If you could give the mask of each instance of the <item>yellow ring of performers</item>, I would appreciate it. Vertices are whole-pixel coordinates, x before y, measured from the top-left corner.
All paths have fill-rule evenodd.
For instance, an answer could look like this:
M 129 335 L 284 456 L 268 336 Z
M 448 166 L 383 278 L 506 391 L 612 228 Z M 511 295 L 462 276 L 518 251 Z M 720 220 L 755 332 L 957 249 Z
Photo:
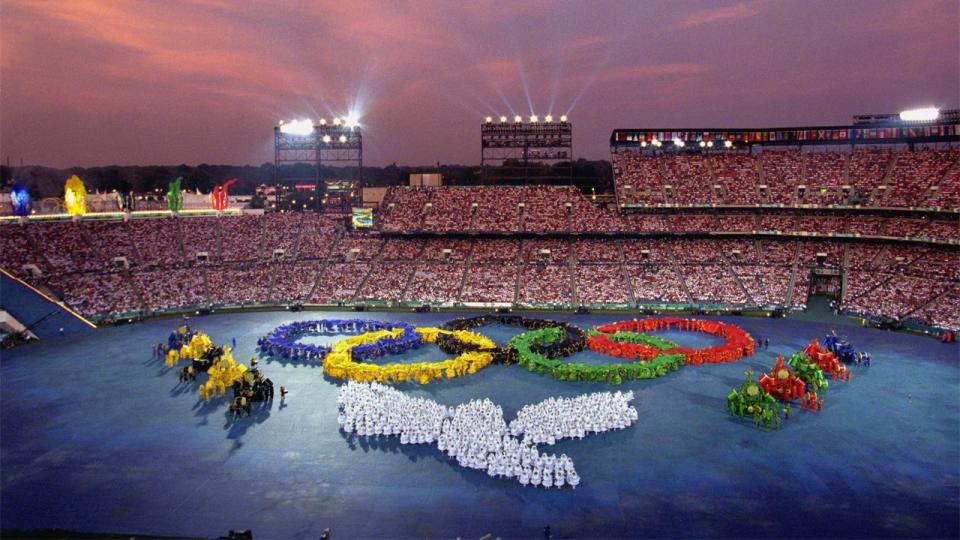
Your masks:
M 324 357 L 323 368 L 326 374 L 335 378 L 367 382 L 377 381 L 382 383 L 397 382 L 411 382 L 426 384 L 436 379 L 450 379 L 475 372 L 493 362 L 493 354 L 487 352 L 467 351 L 453 359 L 436 362 L 423 362 L 404 364 L 391 363 L 383 365 L 353 362 L 351 349 L 357 345 L 374 343 L 380 339 L 400 337 L 404 329 L 391 329 L 371 332 L 343 339 L 331 347 L 331 352 Z M 495 348 L 494 342 L 486 337 L 472 332 L 459 330 L 451 331 L 433 327 L 415 329 L 425 343 L 435 343 L 439 334 L 450 334 L 463 342 L 476 344 L 484 348 Z

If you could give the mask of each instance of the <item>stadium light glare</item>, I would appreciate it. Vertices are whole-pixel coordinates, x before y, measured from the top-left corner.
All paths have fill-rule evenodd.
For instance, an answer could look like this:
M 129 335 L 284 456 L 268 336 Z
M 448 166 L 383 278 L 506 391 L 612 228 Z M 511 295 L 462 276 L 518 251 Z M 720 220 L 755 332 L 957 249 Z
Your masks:
M 500 123 L 506 123 L 507 119 L 507 117 L 505 116 L 501 116 L 499 117 Z
M 319 125 L 324 126 L 328 123 L 327 122 L 325 118 L 321 118 L 319 121 Z
M 712 148 L 714 146 L 714 142 L 712 140 L 707 142 L 707 146 L 708 148 Z
M 726 148 L 730 148 L 733 146 L 733 142 L 729 140 L 725 140 L 724 143 L 724 147 Z
M 492 122 L 492 117 L 490 116 L 486 116 L 485 119 L 485 123 L 489 123 L 488 124 Z
M 346 127 L 352 129 L 359 126 L 359 117 L 355 113 L 351 113 L 346 117 L 344 119 L 344 123 Z
M 340 135 L 339 139 L 338 139 L 340 143 L 344 143 L 347 141 L 347 137 L 344 135 Z
M 642 141 L 640 145 L 645 148 L 648 144 L 646 141 Z
M 706 147 L 706 144 L 703 140 L 699 141 L 699 147 L 703 148 Z
M 331 138 L 330 135 L 324 135 L 322 139 L 323 142 L 328 144 L 331 142 Z
M 678 138 L 674 138 L 672 141 L 674 145 L 681 148 L 685 146 L 685 142 L 682 140 Z
M 928 107 L 924 108 L 920 108 L 908 110 L 905 110 L 899 113 L 899 117 L 901 121 L 933 121 L 938 119 L 940 115 L 939 109 L 935 107 Z
M 514 122 L 516 123 L 520 123 L 522 122 L 522 118 L 520 115 L 516 115 L 514 118 Z
M 565 115 L 561 115 L 560 120 L 560 122 L 567 122 L 567 116 Z
M 311 121 L 304 119 L 296 120 L 281 124 L 280 129 L 281 133 L 292 135 L 304 136 L 313 133 L 314 129 Z
M 333 120 L 333 125 L 336 126 L 340 126 L 341 124 L 341 120 L 339 117 L 335 117 Z
M 545 120 L 548 124 L 549 123 L 553 121 L 553 119 L 552 115 L 548 115 L 550 114 L 546 115 Z
M 529 118 L 529 119 L 531 123 L 535 123 L 538 122 L 538 116 L 536 115 L 531 115 Z

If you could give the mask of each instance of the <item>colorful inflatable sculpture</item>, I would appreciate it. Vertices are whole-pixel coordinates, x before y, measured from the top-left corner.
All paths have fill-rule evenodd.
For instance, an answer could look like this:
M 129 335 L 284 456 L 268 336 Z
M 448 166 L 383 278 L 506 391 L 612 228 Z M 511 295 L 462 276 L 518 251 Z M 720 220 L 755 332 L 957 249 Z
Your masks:
M 237 178 L 233 178 L 226 181 L 224 184 L 215 186 L 212 195 L 212 208 L 219 211 L 227 210 L 228 206 L 228 191 L 229 187 L 237 182 Z
M 804 349 L 804 353 L 812 359 L 819 367 L 824 372 L 830 375 L 834 380 L 849 381 L 851 375 L 844 364 L 841 363 L 835 354 L 825 349 L 820 347 L 818 341 L 814 340 Z
M 167 194 L 167 208 L 172 212 L 178 212 L 182 209 L 183 203 L 183 196 L 181 190 L 181 185 L 182 177 L 178 176 L 175 180 L 169 183 Z
M 32 208 L 32 201 L 27 187 L 18 182 L 13 185 L 10 195 L 13 214 L 21 217 L 30 215 Z
M 65 186 L 64 203 L 67 213 L 74 215 L 84 215 L 86 212 L 86 189 L 81 179 L 77 176 L 73 175 L 66 181 Z
M 762 388 L 753 378 L 753 371 L 748 369 L 745 373 L 745 378 L 738 388 L 733 389 L 728 393 L 726 401 L 728 411 L 735 416 L 748 417 L 753 418 L 757 427 L 765 426 L 769 428 L 775 424 L 778 429 L 781 423 L 780 406 L 776 399 Z
M 792 401 L 800 398 L 805 390 L 805 383 L 790 369 L 785 364 L 783 356 L 778 356 L 775 366 L 768 373 L 761 375 L 759 382 L 760 386 L 763 390 L 777 399 L 783 401 Z

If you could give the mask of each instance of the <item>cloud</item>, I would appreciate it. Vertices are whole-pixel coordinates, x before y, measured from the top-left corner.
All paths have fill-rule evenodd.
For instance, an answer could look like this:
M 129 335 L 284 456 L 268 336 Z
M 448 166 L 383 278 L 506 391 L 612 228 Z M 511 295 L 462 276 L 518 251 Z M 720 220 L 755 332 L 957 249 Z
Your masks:
M 599 71 L 595 77 L 597 82 L 610 82 L 633 81 L 690 76 L 706 73 L 709 69 L 706 65 L 694 63 L 668 63 L 666 64 L 650 64 L 610 67 Z
M 759 15 L 759 10 L 755 3 L 739 2 L 732 5 L 704 9 L 692 12 L 682 17 L 680 21 L 671 28 L 676 30 L 693 28 L 716 23 L 735 21 L 745 19 Z

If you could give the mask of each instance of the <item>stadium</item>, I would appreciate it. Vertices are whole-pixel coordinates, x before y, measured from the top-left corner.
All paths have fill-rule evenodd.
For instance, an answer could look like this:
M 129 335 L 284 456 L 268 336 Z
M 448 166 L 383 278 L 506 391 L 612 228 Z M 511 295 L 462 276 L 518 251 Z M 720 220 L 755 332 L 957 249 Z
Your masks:
M 64 173 L 62 196 L 40 198 L 23 169 L 6 166 L 0 212 L 0 310 L 3 334 L 0 392 L 0 531 L 10 538 L 142 537 L 147 538 L 717 538 L 844 537 L 953 538 L 960 536 L 960 368 L 956 340 L 960 319 L 960 110 L 932 107 L 878 115 L 854 111 L 846 124 L 769 128 L 607 126 L 610 179 L 585 181 L 576 175 L 576 114 L 484 115 L 470 120 L 480 137 L 456 143 L 480 150 L 480 164 L 470 182 L 450 181 L 438 163 L 386 184 L 370 182 L 363 145 L 390 144 L 360 116 L 291 117 L 256 134 L 271 143 L 271 178 L 248 194 L 226 178 L 204 194 L 189 176 L 159 178 L 150 191 L 103 190 Z

